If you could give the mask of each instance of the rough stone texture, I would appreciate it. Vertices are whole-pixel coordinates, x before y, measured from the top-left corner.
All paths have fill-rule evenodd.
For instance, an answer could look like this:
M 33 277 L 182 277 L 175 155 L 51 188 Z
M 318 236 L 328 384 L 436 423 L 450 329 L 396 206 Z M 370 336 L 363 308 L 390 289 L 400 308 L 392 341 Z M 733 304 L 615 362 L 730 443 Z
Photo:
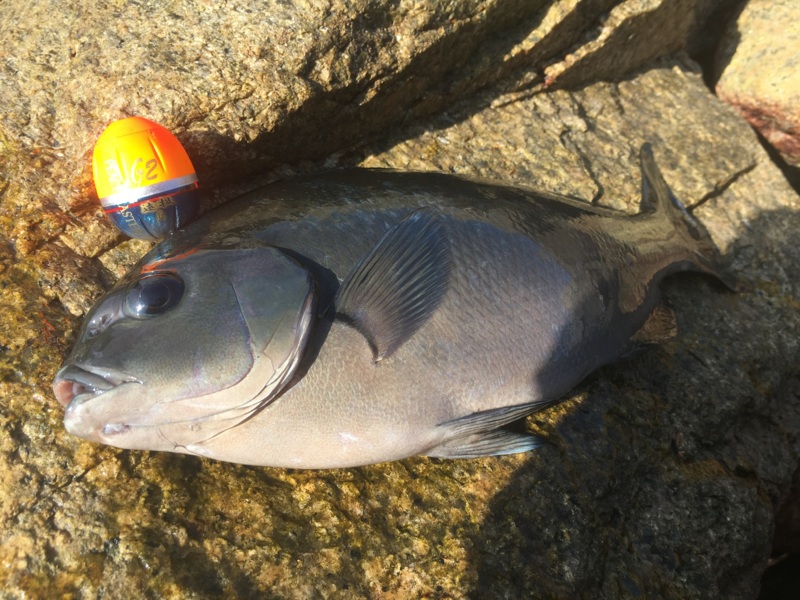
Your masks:
M 800 167 L 800 4 L 795 0 L 749 0 L 727 30 L 719 47 L 716 67 L 719 80 L 716 87 L 718 95 L 737 109 L 792 166 Z
M 592 37 L 584 9 L 609 4 L 572 1 L 514 21 L 512 3 L 472 3 L 452 22 L 432 5 L 396 2 L 354 25 L 323 3 L 276 5 L 261 36 L 254 16 L 208 3 L 177 5 L 172 14 L 145 3 L 118 4 L 82 14 L 61 4 L 0 5 L 0 29 L 5 39 L 15 32 L 18 51 L 4 56 L 0 101 L 10 109 L 0 122 L 0 195 L 0 597 L 125 597 L 162 598 L 355 597 L 754 598 L 771 549 L 775 515 L 789 496 L 800 453 L 800 201 L 765 155 L 746 123 L 706 91 L 692 64 L 681 60 L 649 65 L 640 73 L 614 73 L 617 82 L 538 94 L 519 90 L 545 60 Z M 177 455 L 121 451 L 68 437 L 48 385 L 80 322 L 75 318 L 148 244 L 120 241 L 95 212 L 86 169 L 91 144 L 107 120 L 131 112 L 142 113 L 176 129 L 203 166 L 207 181 L 222 181 L 257 166 L 304 158 L 316 160 L 294 170 L 339 162 L 469 173 L 556 190 L 633 212 L 638 201 L 637 148 L 650 140 L 669 183 L 710 229 L 742 283 L 736 295 L 699 276 L 677 276 L 664 293 L 678 315 L 679 337 L 592 377 L 573 398 L 527 421 L 551 442 L 532 455 L 468 461 L 416 459 L 356 469 L 310 472 L 244 467 Z M 402 113 L 414 118 L 447 105 L 446 114 L 402 128 L 391 125 Z M 386 110 L 385 134 L 376 143 L 354 151 L 346 146 L 382 131 L 381 110 Z M 251 184 L 252 180 L 208 193 L 209 204 Z M 797 521 L 790 506 L 783 506 L 784 528 Z M 642 13 L 667 9 L 642 1 Z M 797 540 L 797 531 L 783 529 L 781 539 Z M 397 41 L 397 31 L 423 38 Z M 280 60 L 267 64 L 271 52 L 284 52 Z
M 684 45 L 695 21 L 694 9 L 699 3 L 694 0 L 675 0 L 669 3 L 658 0 L 629 0 L 618 4 L 598 22 L 596 27 L 563 57 L 545 69 L 545 86 L 572 87 L 586 82 L 588 77 L 597 80 L 611 79 L 622 76 L 634 68 L 656 57 L 679 49 Z M 664 27 L 664 23 L 669 23 L 670 27 Z

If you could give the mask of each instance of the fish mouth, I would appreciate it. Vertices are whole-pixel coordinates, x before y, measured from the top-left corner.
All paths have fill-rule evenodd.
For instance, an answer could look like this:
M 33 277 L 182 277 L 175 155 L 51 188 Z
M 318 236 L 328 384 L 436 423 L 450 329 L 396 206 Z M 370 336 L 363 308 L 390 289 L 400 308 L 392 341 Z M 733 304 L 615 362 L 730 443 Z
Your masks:
M 67 365 L 58 372 L 53 383 L 53 392 L 60 404 L 66 408 L 73 402 L 80 403 L 100 395 L 124 383 L 139 381 L 128 376 L 118 374 L 105 370 L 93 370 L 72 365 Z

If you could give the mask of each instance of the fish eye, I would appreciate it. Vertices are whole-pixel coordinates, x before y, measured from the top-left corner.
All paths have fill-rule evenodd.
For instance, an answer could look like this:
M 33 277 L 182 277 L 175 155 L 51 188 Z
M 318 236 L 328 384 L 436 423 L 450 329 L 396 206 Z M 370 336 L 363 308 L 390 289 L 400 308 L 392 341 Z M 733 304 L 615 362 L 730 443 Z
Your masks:
M 179 303 L 183 295 L 184 289 L 184 283 L 178 276 L 170 273 L 155 273 L 140 279 L 129 287 L 125 301 L 125 313 L 129 316 L 135 318 L 145 318 L 162 314 Z

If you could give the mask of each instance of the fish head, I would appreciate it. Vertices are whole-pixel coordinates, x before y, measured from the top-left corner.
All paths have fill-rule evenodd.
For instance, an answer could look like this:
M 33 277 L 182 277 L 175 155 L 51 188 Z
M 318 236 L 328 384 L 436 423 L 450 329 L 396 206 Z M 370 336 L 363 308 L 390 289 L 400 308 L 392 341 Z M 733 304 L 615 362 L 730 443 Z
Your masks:
M 299 363 L 316 315 L 316 286 L 308 271 L 279 249 L 258 243 L 250 247 L 197 248 L 171 258 L 147 262 L 133 269 L 91 309 L 79 333 L 75 347 L 52 383 L 56 397 L 65 408 L 65 428 L 72 434 L 97 442 L 130 449 L 185 451 L 186 446 L 206 440 L 246 420 L 279 395 L 291 379 Z

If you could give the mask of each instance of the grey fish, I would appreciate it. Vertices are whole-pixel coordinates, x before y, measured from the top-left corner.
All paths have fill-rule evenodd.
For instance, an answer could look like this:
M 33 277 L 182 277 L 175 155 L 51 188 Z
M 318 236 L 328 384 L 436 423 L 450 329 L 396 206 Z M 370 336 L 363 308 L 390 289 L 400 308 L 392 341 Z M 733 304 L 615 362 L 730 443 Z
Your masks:
M 86 439 L 123 448 L 174 451 L 245 464 L 306 468 L 346 467 L 394 460 L 415 455 L 460 458 L 525 452 L 541 445 L 539 438 L 505 426 L 558 400 L 595 369 L 628 353 L 657 305 L 659 281 L 675 271 L 697 270 L 730 282 L 720 268 L 720 257 L 706 231 L 670 192 L 646 145 L 641 152 L 642 196 L 640 213 L 630 216 L 554 194 L 440 174 L 360 170 L 336 171 L 274 183 L 212 212 L 155 247 L 90 310 L 72 352 L 53 382 L 55 395 L 65 407 L 65 429 Z

